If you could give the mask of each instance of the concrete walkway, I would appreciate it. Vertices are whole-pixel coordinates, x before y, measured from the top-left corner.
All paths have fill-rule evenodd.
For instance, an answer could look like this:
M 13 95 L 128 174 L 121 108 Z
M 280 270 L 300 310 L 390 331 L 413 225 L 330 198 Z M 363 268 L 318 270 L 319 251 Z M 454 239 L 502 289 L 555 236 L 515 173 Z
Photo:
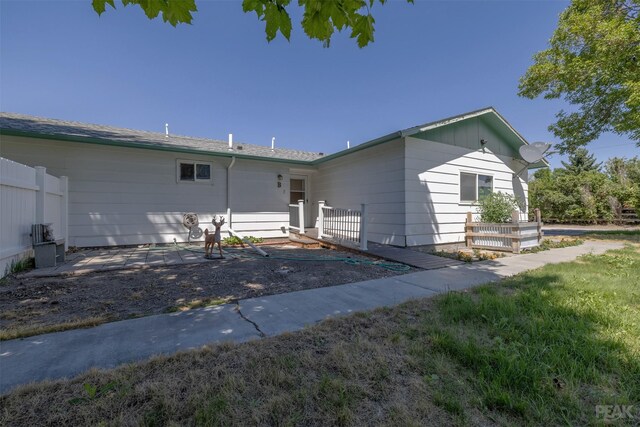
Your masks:
M 429 297 L 452 290 L 461 290 L 494 281 L 551 263 L 570 261 L 586 253 L 602 253 L 607 250 L 623 247 L 619 242 L 588 242 L 580 246 L 547 251 L 425 271 L 382 279 L 243 300 L 236 303 L 173 314 L 165 314 L 110 323 L 88 329 L 74 330 L 0 342 L 0 392 L 4 393 L 18 385 L 36 381 L 74 376 L 92 367 L 112 368 L 122 364 L 146 359 L 157 354 L 171 354 L 181 350 L 195 349 L 207 344 L 227 341 L 241 342 L 298 330 L 328 318 L 376 308 L 393 306 L 415 298 Z
M 585 225 L 563 224 L 545 224 L 543 227 L 544 236 L 581 236 L 590 233 L 624 231 L 636 231 L 640 230 L 640 226 L 628 225 L 624 226 L 616 225 Z
M 149 267 L 158 267 L 171 265 L 204 263 L 209 261 L 203 257 L 204 246 L 196 244 L 181 244 L 180 246 L 170 245 L 157 246 L 153 245 L 142 245 L 138 247 L 116 248 L 105 248 L 90 250 L 84 250 L 67 254 L 64 262 L 54 267 L 50 267 L 35 269 L 21 275 L 23 277 L 43 277 L 78 274 L 123 269 L 131 269 Z

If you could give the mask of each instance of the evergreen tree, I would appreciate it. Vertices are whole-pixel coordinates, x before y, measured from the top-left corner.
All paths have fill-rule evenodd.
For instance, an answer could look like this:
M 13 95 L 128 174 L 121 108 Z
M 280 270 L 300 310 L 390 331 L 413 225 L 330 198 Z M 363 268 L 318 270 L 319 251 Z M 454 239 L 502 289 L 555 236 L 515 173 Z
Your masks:
M 599 171 L 600 167 L 602 163 L 596 163 L 596 159 L 593 154 L 590 154 L 586 148 L 576 148 L 569 156 L 569 162 L 561 162 L 567 172 L 576 175 L 584 172 L 595 171 Z

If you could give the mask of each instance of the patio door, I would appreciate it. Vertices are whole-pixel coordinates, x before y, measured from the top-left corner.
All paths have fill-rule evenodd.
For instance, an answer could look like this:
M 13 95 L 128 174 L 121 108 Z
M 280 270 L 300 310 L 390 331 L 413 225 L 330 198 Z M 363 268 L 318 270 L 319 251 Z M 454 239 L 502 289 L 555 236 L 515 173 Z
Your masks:
M 309 202 L 308 193 L 308 177 L 301 175 L 290 175 L 290 204 L 297 204 L 299 200 L 304 200 L 304 215 L 305 227 L 311 227 L 310 221 L 311 215 L 311 206 Z

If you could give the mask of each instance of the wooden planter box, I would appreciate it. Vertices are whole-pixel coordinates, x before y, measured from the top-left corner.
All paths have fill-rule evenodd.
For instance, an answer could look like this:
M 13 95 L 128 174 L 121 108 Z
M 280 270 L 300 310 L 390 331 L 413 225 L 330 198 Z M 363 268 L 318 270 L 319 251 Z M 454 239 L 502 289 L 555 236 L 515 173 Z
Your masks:
M 491 223 L 473 222 L 472 213 L 468 212 L 465 226 L 466 246 L 472 248 L 502 251 L 508 251 L 519 254 L 521 250 L 535 247 L 540 245 L 543 240 L 542 223 L 539 209 L 535 209 L 535 222 L 519 222 L 519 212 L 514 211 L 512 215 L 512 222 L 508 223 Z

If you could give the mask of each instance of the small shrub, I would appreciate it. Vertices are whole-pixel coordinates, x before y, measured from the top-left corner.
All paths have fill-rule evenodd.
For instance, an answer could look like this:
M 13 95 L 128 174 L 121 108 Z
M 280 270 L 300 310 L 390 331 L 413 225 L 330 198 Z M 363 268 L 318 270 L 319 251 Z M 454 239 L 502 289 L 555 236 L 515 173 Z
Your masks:
M 469 253 L 462 251 L 458 251 L 457 254 L 457 259 L 461 261 L 469 263 L 473 261 L 473 255 Z
M 34 259 L 26 257 L 22 259 L 17 261 L 12 261 L 10 265 L 6 267 L 5 272 L 5 276 L 9 274 L 15 274 L 34 268 L 35 264 L 34 263 Z
M 492 223 L 504 223 L 510 221 L 514 210 L 518 210 L 518 201 L 514 196 L 500 192 L 491 193 L 479 201 L 478 204 L 481 222 Z
M 222 242 L 226 245 L 239 245 L 243 243 L 241 239 L 239 237 L 235 236 L 231 236 L 223 239 Z M 252 236 L 248 236 L 246 239 L 250 242 L 253 243 L 262 243 L 264 239 L 262 238 Z
M 493 252 L 489 252 L 481 251 L 477 249 L 474 249 L 473 252 L 474 252 L 474 256 L 480 261 L 489 260 L 493 260 L 495 259 L 504 257 L 505 255 L 501 253 Z

